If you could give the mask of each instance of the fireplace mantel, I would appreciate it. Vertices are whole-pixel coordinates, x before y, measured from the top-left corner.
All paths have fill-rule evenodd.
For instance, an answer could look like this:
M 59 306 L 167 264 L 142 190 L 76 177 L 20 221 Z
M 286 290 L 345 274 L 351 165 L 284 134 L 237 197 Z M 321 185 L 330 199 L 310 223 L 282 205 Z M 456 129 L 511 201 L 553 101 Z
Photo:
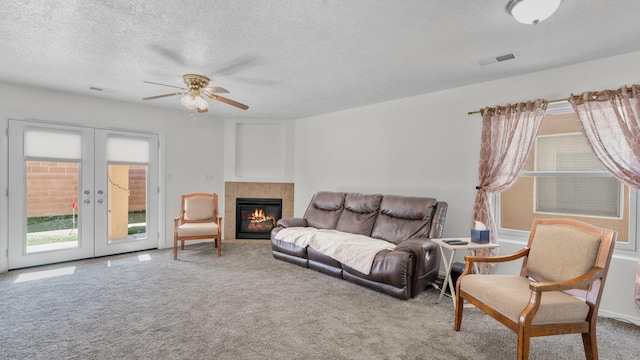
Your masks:
M 294 183 L 245 182 L 225 182 L 225 209 L 224 214 L 223 237 L 225 241 L 235 241 L 236 213 L 235 214 L 236 198 L 278 198 L 282 199 L 282 217 L 286 218 L 293 217 L 294 187 Z

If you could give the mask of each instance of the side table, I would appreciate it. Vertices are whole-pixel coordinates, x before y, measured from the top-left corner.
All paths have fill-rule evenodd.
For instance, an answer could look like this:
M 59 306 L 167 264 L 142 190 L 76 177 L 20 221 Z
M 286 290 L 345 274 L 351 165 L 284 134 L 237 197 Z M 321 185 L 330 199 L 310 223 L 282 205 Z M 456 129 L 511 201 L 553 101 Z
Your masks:
M 452 300 L 455 308 L 456 303 L 455 286 L 451 278 L 451 270 L 455 254 L 457 250 L 468 250 L 470 254 L 474 254 L 471 251 L 481 249 L 490 249 L 499 247 L 499 244 L 492 243 L 480 244 L 472 242 L 469 237 L 465 238 L 437 238 L 431 239 L 434 243 L 438 244 L 441 252 L 443 264 L 445 268 L 445 276 L 440 295 L 437 302 L 440 302 L 445 292 L 448 284 L 451 291 Z M 454 240 L 454 239 L 469 242 L 464 245 L 452 245 L 448 244 L 443 240 Z M 445 251 L 446 248 L 451 252 L 448 260 Z M 474 264 L 474 270 L 477 274 L 478 272 L 477 264 Z

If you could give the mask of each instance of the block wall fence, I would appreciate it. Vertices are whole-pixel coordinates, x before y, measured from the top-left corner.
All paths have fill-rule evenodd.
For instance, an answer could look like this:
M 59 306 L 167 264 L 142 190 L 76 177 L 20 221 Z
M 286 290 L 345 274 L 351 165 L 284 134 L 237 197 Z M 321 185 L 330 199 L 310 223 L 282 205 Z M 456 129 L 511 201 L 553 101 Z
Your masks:
M 27 165 L 27 218 L 36 217 L 62 215 L 71 215 L 73 211 L 73 202 L 79 203 L 78 175 L 79 167 L 78 163 L 52 162 L 45 162 L 29 161 Z M 129 182 L 128 187 L 130 191 L 129 202 L 129 211 L 146 210 L 146 166 L 129 166 Z

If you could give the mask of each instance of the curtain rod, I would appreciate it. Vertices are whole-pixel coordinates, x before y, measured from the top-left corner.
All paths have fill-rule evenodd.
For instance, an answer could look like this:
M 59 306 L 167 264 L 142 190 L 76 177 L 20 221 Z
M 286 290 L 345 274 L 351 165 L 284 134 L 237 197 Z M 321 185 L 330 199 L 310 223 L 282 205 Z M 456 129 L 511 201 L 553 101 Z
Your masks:
M 602 95 L 607 91 L 611 93 L 619 94 L 623 92 L 621 87 L 620 89 L 612 90 L 597 91 L 589 92 L 593 98 L 595 98 Z M 551 100 L 546 101 L 549 103 L 553 103 L 557 102 L 568 101 L 573 97 L 577 99 L 581 99 L 582 95 L 573 95 L 572 93 L 572 96 L 567 98 Z M 473 114 L 482 113 L 485 109 L 481 109 L 476 111 L 471 111 L 466 114 L 470 115 Z M 633 86 L 640 86 L 640 85 L 639 85 L 632 85 L 627 87 L 627 92 L 631 92 Z
M 562 98 L 564 99 L 560 99 L 550 100 L 546 102 L 551 103 L 566 101 L 568 101 L 571 99 L 569 98 Z M 484 111 L 484 109 L 479 109 L 481 110 L 471 111 L 466 114 L 470 115 L 480 113 Z M 515 105 L 516 104 L 512 105 L 515 106 Z

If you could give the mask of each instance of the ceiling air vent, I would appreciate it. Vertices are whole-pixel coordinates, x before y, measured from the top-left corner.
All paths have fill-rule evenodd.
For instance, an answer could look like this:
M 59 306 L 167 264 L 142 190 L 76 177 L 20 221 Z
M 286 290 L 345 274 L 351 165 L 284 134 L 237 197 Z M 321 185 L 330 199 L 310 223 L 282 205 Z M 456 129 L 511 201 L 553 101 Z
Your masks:
M 507 61 L 508 60 L 515 59 L 515 57 L 513 53 L 508 53 L 510 54 L 506 54 L 493 57 L 480 60 L 478 63 L 479 65 L 483 66 L 496 63 L 499 62 Z
M 507 54 L 505 55 L 497 56 L 496 58 L 497 62 L 500 62 L 510 60 L 515 58 L 516 57 L 512 54 Z
M 89 90 L 97 91 L 99 92 L 103 92 L 107 93 L 114 94 L 118 91 L 113 89 L 104 88 L 93 86 L 89 86 Z

